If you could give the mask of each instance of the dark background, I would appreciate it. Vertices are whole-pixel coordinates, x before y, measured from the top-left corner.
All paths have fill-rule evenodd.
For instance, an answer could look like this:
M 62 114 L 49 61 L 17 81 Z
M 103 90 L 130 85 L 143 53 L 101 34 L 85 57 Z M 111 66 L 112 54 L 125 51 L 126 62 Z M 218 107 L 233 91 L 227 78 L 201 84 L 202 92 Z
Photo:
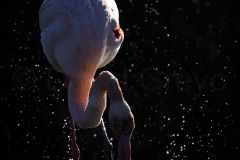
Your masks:
M 239 80 L 240 72 L 239 68 L 240 62 L 239 54 L 240 34 L 240 11 L 236 1 L 193 0 L 180 1 L 176 0 L 147 0 L 143 1 L 137 0 L 117 0 L 118 7 L 120 12 L 120 22 L 125 34 L 125 40 L 115 60 L 102 70 L 109 70 L 119 78 L 126 100 L 130 104 L 136 120 L 136 127 L 132 139 L 132 160 L 139 160 L 177 159 L 194 160 L 237 160 L 240 156 L 240 114 L 239 109 L 240 91 Z M 1 53 L 0 75 L 1 83 L 1 119 L 0 123 L 3 128 L 2 142 L 7 140 L 7 145 L 3 145 L 8 160 L 54 159 L 66 160 L 70 158 L 70 144 L 69 115 L 67 107 L 66 91 L 63 75 L 54 71 L 44 56 L 40 43 L 38 19 L 38 10 L 42 1 L 8 0 L 6 20 L 4 19 L 7 35 L 6 39 L 2 38 L 4 47 L 9 48 Z M 77 133 L 78 143 L 81 149 L 81 160 L 93 160 L 103 159 L 102 142 L 97 129 L 82 130 L 78 129 Z M 106 123 L 110 138 L 112 137 L 106 117 Z

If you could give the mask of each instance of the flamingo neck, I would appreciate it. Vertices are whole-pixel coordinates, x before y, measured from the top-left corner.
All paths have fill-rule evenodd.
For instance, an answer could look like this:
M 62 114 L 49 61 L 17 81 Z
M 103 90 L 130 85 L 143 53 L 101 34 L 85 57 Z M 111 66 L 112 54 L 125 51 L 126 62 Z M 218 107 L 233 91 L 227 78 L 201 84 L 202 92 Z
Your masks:
M 113 102 L 123 100 L 123 94 L 120 87 L 119 82 L 115 79 L 114 79 L 108 84 L 107 88 L 108 92 L 107 90 L 110 99 L 112 103 Z
M 113 75 L 111 74 L 105 73 L 107 74 L 100 74 L 96 79 L 94 83 L 96 83 L 96 86 L 98 86 L 98 90 L 101 92 L 107 92 L 107 94 L 109 97 L 111 103 L 119 101 L 121 101 L 125 98 L 123 98 L 123 93 L 122 93 L 120 85 L 117 79 L 118 78 L 113 77 Z

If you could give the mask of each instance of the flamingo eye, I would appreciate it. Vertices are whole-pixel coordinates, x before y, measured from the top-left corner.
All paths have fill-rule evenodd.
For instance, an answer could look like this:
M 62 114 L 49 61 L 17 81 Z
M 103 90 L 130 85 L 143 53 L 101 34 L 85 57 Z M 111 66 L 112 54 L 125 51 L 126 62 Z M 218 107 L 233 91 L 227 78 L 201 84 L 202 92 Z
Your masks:
M 114 34 L 117 39 L 119 39 L 121 35 L 121 29 L 119 25 L 118 25 L 116 29 L 113 30 Z

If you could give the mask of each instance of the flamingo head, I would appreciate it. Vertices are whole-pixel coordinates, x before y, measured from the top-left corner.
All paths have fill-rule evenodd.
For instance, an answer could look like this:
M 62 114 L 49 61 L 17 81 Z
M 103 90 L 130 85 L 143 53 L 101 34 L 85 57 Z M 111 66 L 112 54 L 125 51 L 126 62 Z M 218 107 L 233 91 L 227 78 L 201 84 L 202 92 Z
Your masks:
M 130 160 L 131 158 L 131 145 L 130 141 L 132 133 L 135 127 L 134 118 L 133 114 L 132 114 L 130 109 L 128 105 L 125 100 L 121 101 L 115 102 L 110 106 L 109 115 L 109 117 L 110 127 L 112 131 L 114 136 L 117 138 L 118 142 L 118 159 L 121 160 Z

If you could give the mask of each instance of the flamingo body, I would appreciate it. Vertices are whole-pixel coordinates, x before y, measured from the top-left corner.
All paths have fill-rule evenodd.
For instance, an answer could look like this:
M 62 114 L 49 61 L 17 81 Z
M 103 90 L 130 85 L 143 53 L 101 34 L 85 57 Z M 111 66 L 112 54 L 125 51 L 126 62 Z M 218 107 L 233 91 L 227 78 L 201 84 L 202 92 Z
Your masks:
M 41 31 L 41 40 L 44 52 L 51 65 L 58 71 L 63 73 L 69 77 L 69 79 L 73 84 L 75 89 L 72 92 L 72 96 L 75 96 L 75 104 L 82 106 L 83 110 L 87 106 L 89 93 L 92 84 L 92 80 L 97 69 L 106 65 L 115 57 L 124 39 L 124 33 L 120 30 L 120 37 L 116 37 L 114 30 L 118 29 L 119 23 L 119 14 L 118 9 L 114 0 L 45 0 L 42 5 L 39 12 L 40 17 L 39 20 Z

